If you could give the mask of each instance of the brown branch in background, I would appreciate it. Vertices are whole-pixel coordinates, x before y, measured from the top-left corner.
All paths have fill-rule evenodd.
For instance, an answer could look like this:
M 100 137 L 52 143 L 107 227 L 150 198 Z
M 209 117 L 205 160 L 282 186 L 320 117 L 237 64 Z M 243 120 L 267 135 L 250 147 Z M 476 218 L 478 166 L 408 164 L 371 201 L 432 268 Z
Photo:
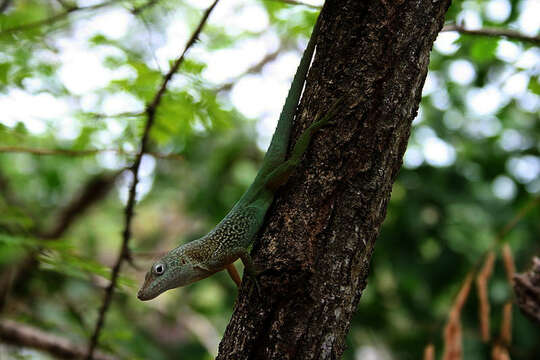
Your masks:
M 310 8 L 320 10 L 321 8 L 321 6 L 309 4 L 298 0 L 270 0 L 272 1 L 276 1 L 292 5 L 304 6 Z
M 12 0 L 2 0 L 0 3 L 0 14 L 4 12 L 10 5 Z
M 462 336 L 460 314 L 461 316 L 461 311 L 467 299 L 470 290 L 472 279 L 472 273 L 468 273 L 454 302 L 450 311 L 444 331 L 444 351 L 442 359 L 445 360 L 462 360 Z
M 431 343 L 429 343 L 424 349 L 423 356 L 423 360 L 435 360 L 435 346 Z
M 144 115 L 146 114 L 142 111 L 128 111 L 124 112 L 121 112 L 113 114 L 109 114 L 97 112 L 81 112 L 80 115 L 89 117 L 93 119 L 115 118 L 128 118 L 139 117 Z
M 513 287 L 516 299 L 521 312 L 529 319 L 540 326 L 540 257 L 533 257 L 533 264 L 531 268 L 528 272 L 514 275 L 514 285 Z
M 513 30 L 501 28 L 485 28 L 473 30 L 471 29 L 467 29 L 461 25 L 453 24 L 449 24 L 444 26 L 441 32 L 455 31 L 463 34 L 483 36 L 492 37 L 506 37 L 510 39 L 540 44 L 540 37 L 536 36 L 528 36 Z
M 72 223 L 94 204 L 104 198 L 112 188 L 117 178 L 124 171 L 120 171 L 110 174 L 100 174 L 91 179 L 83 188 L 82 190 L 78 192 L 80 195 L 71 200 L 71 201 L 59 214 L 53 227 L 38 234 L 39 237 L 45 239 L 56 239 L 62 236 Z
M 510 360 L 508 349 L 511 343 L 512 321 L 512 303 L 513 302 L 509 301 L 504 305 L 499 338 L 495 343 L 492 349 L 492 360 Z
M 46 352 L 56 357 L 63 359 L 81 359 L 85 354 L 85 347 L 74 343 L 66 338 L 51 334 L 37 328 L 7 320 L 0 320 L 0 339 L 5 342 L 17 346 L 31 348 Z M 95 351 L 94 360 L 114 360 L 117 358 L 99 351 Z
M 68 9 L 74 6 L 67 1 L 65 0 L 56 0 L 56 2 L 58 2 L 63 8 Z
M 199 342 L 214 359 L 217 355 L 217 351 L 220 338 L 220 334 L 208 319 L 194 311 L 189 307 L 185 305 L 180 305 L 177 310 L 182 316 L 171 316 L 167 314 L 156 304 L 148 304 L 152 311 L 136 315 L 125 307 L 120 310 L 125 318 L 133 318 L 133 326 L 145 332 L 149 333 L 157 345 L 167 348 L 173 347 L 176 348 L 181 345 L 191 341 L 190 339 L 194 336 Z
M 510 247 L 507 242 L 505 243 L 502 248 L 502 256 L 505 269 L 508 282 L 509 283 L 511 289 L 513 286 L 513 280 L 515 272 L 515 266 L 513 256 Z
M 508 351 L 504 346 L 499 343 L 495 343 L 492 349 L 492 360 L 511 360 Z
M 100 333 L 104 324 L 106 313 L 110 305 L 123 260 L 127 260 L 131 259 L 128 246 L 131 235 L 131 226 L 136 198 L 136 189 L 138 181 L 138 174 L 141 161 L 143 156 L 147 150 L 149 136 L 150 130 L 154 122 L 157 109 L 171 79 L 182 63 L 187 52 L 198 38 L 210 14 L 217 4 L 219 0 L 215 0 L 209 8 L 205 11 L 199 24 L 188 41 L 180 57 L 174 62 L 169 71 L 164 77 L 160 87 L 153 99 L 146 108 L 147 119 L 141 141 L 139 153 L 138 153 L 131 169 L 133 177 L 125 210 L 125 219 L 124 230 L 122 234 L 122 243 L 120 252 L 112 269 L 110 284 L 106 288 L 102 305 L 99 311 L 98 318 L 93 334 L 89 342 L 87 360 L 92 360 L 94 351 L 97 345 Z
M 110 152 L 121 155 L 132 156 L 136 156 L 135 153 L 125 151 L 121 149 L 89 149 L 83 150 L 61 149 L 54 149 L 32 148 L 16 146 L 0 146 L 0 153 L 26 153 L 39 156 L 63 156 L 80 157 L 96 155 L 96 154 Z M 183 160 L 183 156 L 176 154 L 163 154 L 155 152 L 147 152 L 145 153 L 160 159 Z
M 80 218 L 91 206 L 104 199 L 113 186 L 116 179 L 124 170 L 115 173 L 101 174 L 97 175 L 76 192 L 79 196 L 74 197 L 64 209 L 60 210 L 59 214 L 55 216 L 54 225 L 48 230 L 43 230 L 36 216 L 26 211 L 25 206 L 17 199 L 13 197 L 13 193 L 9 187 L 8 181 L 0 174 L 0 195 L 9 195 L 8 197 L 4 196 L 7 203 L 32 220 L 32 228 L 28 231 L 33 235 L 44 240 L 48 240 L 60 238 L 78 218 Z M 37 268 L 39 264 L 36 258 L 38 251 L 34 250 L 27 254 L 25 258 L 10 266 L 0 273 L 0 312 L 5 304 L 10 289 L 17 284 L 30 278 L 33 271 Z
M 71 14 L 77 12 L 93 10 L 112 5 L 114 3 L 120 0 L 109 0 L 96 4 L 82 7 L 74 6 L 70 7 L 63 11 L 50 17 L 40 20 L 1 30 L 0 35 L 4 35 L 27 30 L 39 27 L 53 24 L 67 17 Z
M 476 281 L 479 305 L 479 316 L 481 332 L 482 341 L 487 343 L 490 339 L 490 319 L 489 315 L 490 311 L 490 305 L 488 295 L 487 283 L 492 274 L 495 257 L 494 251 L 490 251 L 487 255 L 483 266 L 476 277 Z
M 132 9 L 131 12 L 133 15 L 137 15 L 143 12 L 147 9 L 154 6 L 155 5 L 160 1 L 158 0 L 150 0 L 146 2 L 146 3 Z
M 512 336 L 512 303 L 513 302 L 509 301 L 504 304 L 503 313 L 500 332 L 500 340 L 507 348 L 511 344 Z
M 532 199 L 522 208 L 519 211 L 502 229 L 497 236 L 497 242 L 500 242 L 505 235 L 512 230 L 526 214 L 540 203 L 540 197 L 536 197 Z
M 288 43 L 280 46 L 274 51 L 264 56 L 260 61 L 248 68 L 245 72 L 223 84 L 219 86 L 216 90 L 218 92 L 226 91 L 230 91 L 233 86 L 243 77 L 249 74 L 255 74 L 261 72 L 265 65 L 275 60 L 279 55 L 283 51 L 290 46 Z

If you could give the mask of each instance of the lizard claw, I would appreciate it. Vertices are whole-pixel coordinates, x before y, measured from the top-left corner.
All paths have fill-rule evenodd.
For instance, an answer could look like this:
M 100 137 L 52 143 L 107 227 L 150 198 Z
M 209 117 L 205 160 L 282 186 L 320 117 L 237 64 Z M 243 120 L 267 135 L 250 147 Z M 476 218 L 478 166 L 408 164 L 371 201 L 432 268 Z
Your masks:
M 248 279 L 252 281 L 256 290 L 257 294 L 259 298 L 262 298 L 262 293 L 259 281 L 258 281 L 257 277 L 260 272 L 256 273 L 250 273 L 246 274 Z M 249 291 L 249 295 L 251 296 L 253 289 L 253 287 L 251 287 Z

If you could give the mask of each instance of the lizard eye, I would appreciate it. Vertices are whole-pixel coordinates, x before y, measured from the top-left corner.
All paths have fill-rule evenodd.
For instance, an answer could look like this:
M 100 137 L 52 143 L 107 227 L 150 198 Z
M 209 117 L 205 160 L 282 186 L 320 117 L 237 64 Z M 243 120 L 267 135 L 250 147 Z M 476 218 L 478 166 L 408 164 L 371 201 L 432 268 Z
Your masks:
M 165 266 L 163 264 L 159 263 L 154 266 L 154 273 L 157 275 L 161 275 L 163 274 L 165 270 Z

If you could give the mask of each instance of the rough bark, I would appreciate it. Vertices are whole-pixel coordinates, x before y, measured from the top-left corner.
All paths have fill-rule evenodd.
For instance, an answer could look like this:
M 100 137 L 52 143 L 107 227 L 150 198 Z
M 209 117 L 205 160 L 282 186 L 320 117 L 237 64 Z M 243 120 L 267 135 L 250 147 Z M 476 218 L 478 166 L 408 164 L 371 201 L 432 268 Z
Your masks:
M 366 283 L 374 243 L 384 218 L 393 183 L 400 168 L 410 133 L 411 123 L 417 112 L 433 42 L 442 26 L 450 0 L 380 1 L 328 0 L 321 13 L 322 21 L 317 50 L 293 131 L 291 142 L 316 118 L 316 114 L 326 111 L 337 98 L 345 95 L 345 106 L 336 119 L 336 125 L 322 130 L 316 136 L 299 168 L 279 193 L 253 250 L 254 261 L 263 271 L 259 279 L 262 296 L 258 296 L 249 282 L 242 287 L 232 317 L 220 346 L 218 359 L 336 359 L 342 355 L 351 319 Z
M 514 275 L 514 290 L 518 306 L 523 314 L 529 318 L 533 322 L 540 326 L 540 257 L 533 257 L 533 264 L 531 268 L 528 272 Z

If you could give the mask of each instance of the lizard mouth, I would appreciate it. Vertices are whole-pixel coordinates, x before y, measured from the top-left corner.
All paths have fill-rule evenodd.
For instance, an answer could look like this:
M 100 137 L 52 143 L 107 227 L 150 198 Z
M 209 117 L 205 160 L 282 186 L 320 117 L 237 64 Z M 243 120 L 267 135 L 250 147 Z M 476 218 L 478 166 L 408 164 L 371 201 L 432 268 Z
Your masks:
M 157 293 L 156 295 L 150 294 L 146 294 L 143 292 L 143 288 L 142 288 L 138 291 L 137 296 L 137 298 L 142 301 L 147 301 L 155 298 L 156 296 L 157 298 Z

